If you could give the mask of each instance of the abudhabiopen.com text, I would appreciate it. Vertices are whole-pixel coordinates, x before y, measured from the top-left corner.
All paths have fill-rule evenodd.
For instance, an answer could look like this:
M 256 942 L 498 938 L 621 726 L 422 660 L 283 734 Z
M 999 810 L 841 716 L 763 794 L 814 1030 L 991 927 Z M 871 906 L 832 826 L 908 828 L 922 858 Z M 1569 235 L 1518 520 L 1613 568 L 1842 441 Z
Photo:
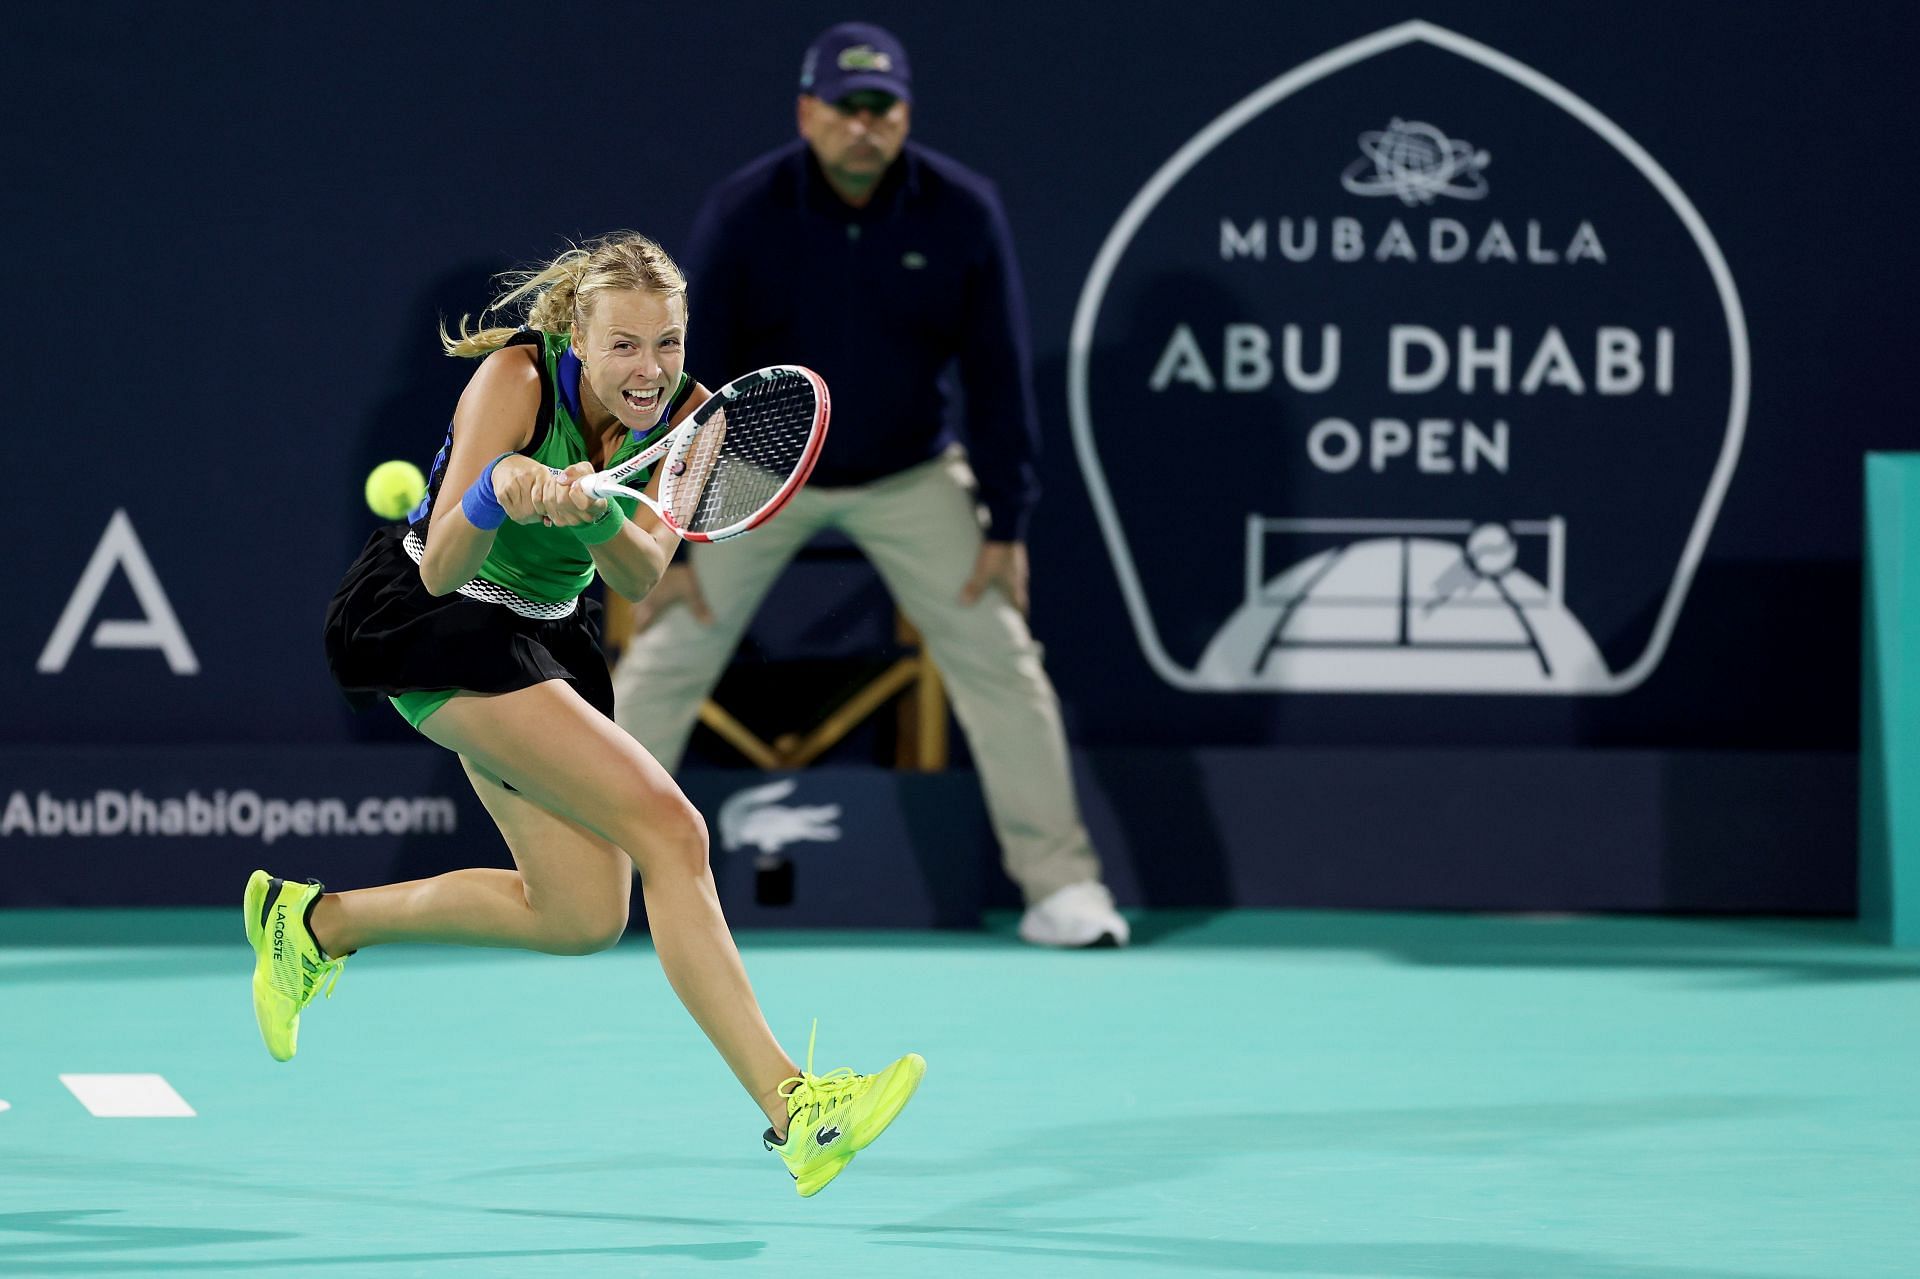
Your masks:
M 453 834 L 457 825 L 457 806 L 446 796 L 370 797 L 358 800 L 264 797 L 252 789 L 188 791 L 183 795 L 150 796 L 139 790 L 100 789 L 75 799 L 47 793 L 12 792 L 0 814 L 0 837 L 222 837 L 256 839 L 268 846 L 285 837 Z

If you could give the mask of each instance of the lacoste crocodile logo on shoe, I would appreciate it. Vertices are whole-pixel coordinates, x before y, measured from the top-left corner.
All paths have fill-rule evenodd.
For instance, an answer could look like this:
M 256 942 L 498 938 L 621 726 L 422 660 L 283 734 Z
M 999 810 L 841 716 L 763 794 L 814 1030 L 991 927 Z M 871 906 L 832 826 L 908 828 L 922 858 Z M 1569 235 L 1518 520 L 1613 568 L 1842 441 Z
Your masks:
M 815 1141 L 819 1146 L 824 1147 L 839 1139 L 842 1131 L 836 1126 L 827 1126 L 818 1130 L 815 1135 Z

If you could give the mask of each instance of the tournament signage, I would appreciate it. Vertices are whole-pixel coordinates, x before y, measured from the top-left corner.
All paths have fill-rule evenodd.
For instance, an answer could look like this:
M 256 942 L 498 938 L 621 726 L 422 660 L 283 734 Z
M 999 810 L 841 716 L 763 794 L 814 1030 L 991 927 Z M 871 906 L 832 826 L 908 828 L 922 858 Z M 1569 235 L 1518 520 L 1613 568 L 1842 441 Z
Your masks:
M 1471 39 L 1413 21 L 1343 46 L 1286 73 L 1229 110 L 1179 150 L 1129 205 L 1103 245 L 1080 298 L 1070 343 L 1069 401 L 1078 454 L 1144 656 L 1165 681 L 1195 691 L 1610 693 L 1635 688 L 1660 663 L 1739 457 L 1749 391 L 1745 324 L 1733 279 L 1709 229 L 1671 176 L 1629 136 L 1567 87 Z

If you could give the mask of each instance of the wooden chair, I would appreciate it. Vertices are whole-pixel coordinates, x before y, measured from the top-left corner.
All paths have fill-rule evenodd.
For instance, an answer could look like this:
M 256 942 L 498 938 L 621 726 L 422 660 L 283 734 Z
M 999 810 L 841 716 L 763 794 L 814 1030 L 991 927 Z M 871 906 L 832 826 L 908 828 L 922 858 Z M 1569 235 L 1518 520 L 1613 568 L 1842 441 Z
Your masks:
M 901 771 L 942 772 L 948 765 L 948 715 L 942 680 L 916 629 L 895 610 L 896 640 L 909 651 L 854 691 L 808 729 L 779 733 L 769 742 L 712 698 L 703 701 L 698 719 L 754 765 L 770 771 L 802 769 L 813 763 L 889 702 L 896 702 L 897 729 L 894 768 Z M 611 656 L 623 649 L 633 630 L 632 605 L 607 591 L 603 642 Z

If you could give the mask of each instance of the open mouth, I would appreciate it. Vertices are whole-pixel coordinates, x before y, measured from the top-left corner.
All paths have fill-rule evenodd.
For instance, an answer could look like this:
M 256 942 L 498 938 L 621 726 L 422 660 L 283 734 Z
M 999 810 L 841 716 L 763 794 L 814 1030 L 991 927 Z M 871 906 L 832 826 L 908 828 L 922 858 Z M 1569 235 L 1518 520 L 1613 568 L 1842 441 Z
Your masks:
M 637 412 L 644 414 L 656 413 L 661 405 L 662 388 L 652 388 L 644 390 L 624 389 L 621 393 L 623 399 L 628 406 Z

